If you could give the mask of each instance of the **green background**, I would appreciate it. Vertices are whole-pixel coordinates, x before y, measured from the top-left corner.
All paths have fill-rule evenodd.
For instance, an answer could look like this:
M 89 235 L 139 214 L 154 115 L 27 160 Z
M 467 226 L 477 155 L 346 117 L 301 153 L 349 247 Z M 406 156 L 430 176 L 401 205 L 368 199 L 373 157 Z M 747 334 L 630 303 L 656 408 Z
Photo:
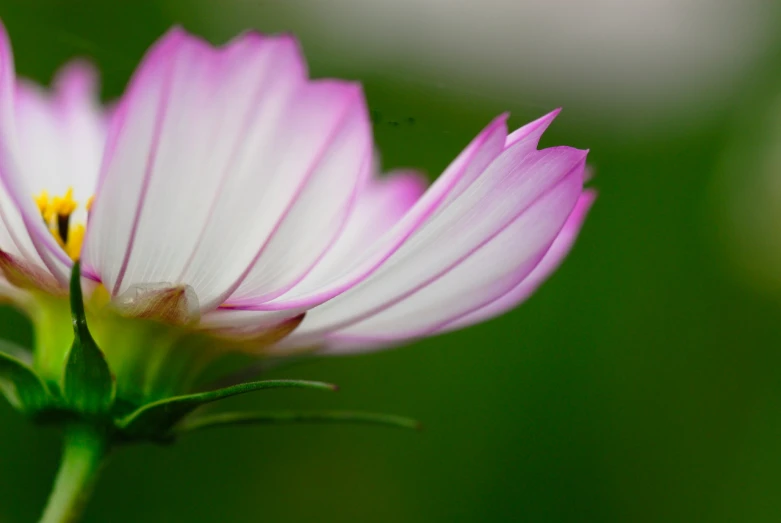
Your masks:
M 405 414 L 424 421 L 423 433 L 354 426 L 307 426 L 228 429 L 192 435 L 171 448 L 145 446 L 123 449 L 110 462 L 85 519 L 92 522 L 237 521 L 429 522 L 494 521 L 574 522 L 781 521 L 781 308 L 777 297 L 749 289 L 733 276 L 715 239 L 720 235 L 708 197 L 723 154 L 743 125 L 762 126 L 762 95 L 778 91 L 779 54 L 772 54 L 733 97 L 711 111 L 706 124 L 671 126 L 669 132 L 634 136 L 563 113 L 544 139 L 544 146 L 564 143 L 589 149 L 600 197 L 570 258 L 524 307 L 485 324 L 383 353 L 312 361 L 272 375 L 325 380 L 342 385 L 337 396 L 304 391 L 265 392 L 230 401 L 235 408 L 352 408 Z M 72 55 L 88 55 L 100 66 L 107 98 L 117 97 L 146 47 L 175 22 L 218 42 L 230 34 L 212 28 L 207 19 L 188 16 L 187 3 L 0 1 L 0 15 L 11 34 L 19 73 L 47 83 L 53 71 Z M 551 109 L 521 100 L 448 96 L 383 70 L 360 75 L 376 118 L 376 137 L 386 166 L 417 166 L 437 174 L 495 114 L 511 109 L 513 128 Z M 0 522 L 35 521 L 47 495 L 59 455 L 59 431 L 31 426 L 6 405 L 0 403 Z M 356 76 L 348 62 L 321 61 L 317 42 L 302 39 L 315 76 Z M 29 343 L 29 326 L 11 310 L 1 310 L 0 331 L 4 337 Z M 264 32 L 295 29 L 270 16 L 255 25 Z

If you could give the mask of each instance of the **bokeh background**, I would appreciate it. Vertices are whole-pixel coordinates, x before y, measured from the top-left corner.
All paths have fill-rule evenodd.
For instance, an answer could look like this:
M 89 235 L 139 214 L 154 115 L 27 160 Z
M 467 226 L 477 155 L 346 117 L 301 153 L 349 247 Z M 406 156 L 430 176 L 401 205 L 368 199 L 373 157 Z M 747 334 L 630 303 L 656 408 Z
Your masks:
M 411 415 L 426 423 L 422 433 L 353 426 L 299 426 L 228 429 L 192 435 L 171 448 L 148 446 L 124 449 L 113 457 L 86 516 L 88 522 L 517 522 L 773 522 L 781 520 L 781 166 L 781 15 L 777 0 L 279 0 L 170 0 L 164 1 L 0 0 L 0 16 L 11 34 L 19 73 L 45 83 L 68 58 L 84 55 L 99 64 L 107 100 L 118 96 L 145 48 L 174 23 L 219 43 L 250 27 L 267 32 L 292 31 L 300 36 L 314 76 L 357 78 L 365 84 L 384 167 L 416 166 L 433 178 L 494 115 L 510 109 L 514 128 L 561 105 L 565 110 L 544 138 L 544 145 L 567 144 L 589 149 L 600 197 L 570 258 L 522 308 L 485 324 L 388 352 L 307 362 L 271 375 L 332 381 L 343 386 L 339 395 L 272 391 L 232 400 L 234 408 L 353 408 Z M 48 493 L 59 455 L 59 432 L 32 426 L 0 403 L 0 522 L 34 522 Z M 29 344 L 31 330 L 22 317 L 5 308 L 0 311 L 1 336 Z

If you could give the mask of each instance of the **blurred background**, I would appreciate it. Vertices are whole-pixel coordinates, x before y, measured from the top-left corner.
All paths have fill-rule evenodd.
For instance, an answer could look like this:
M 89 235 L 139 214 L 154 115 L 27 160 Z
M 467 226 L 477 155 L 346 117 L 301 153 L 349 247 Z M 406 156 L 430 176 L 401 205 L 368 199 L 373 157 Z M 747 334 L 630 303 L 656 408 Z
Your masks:
M 355 426 L 305 426 L 228 429 L 192 435 L 169 449 L 149 446 L 123 449 L 114 456 L 86 516 L 88 522 L 302 522 L 712 522 L 781 520 L 781 162 L 781 4 L 775 0 L 175 0 L 120 2 L 76 0 L 0 0 L 0 16 L 10 32 L 19 73 L 45 83 L 67 59 L 84 55 L 100 66 L 107 101 L 118 96 L 145 49 L 174 23 L 219 43 L 250 27 L 266 32 L 292 31 L 300 37 L 314 77 L 334 76 L 361 80 L 366 87 L 384 167 L 418 166 L 433 179 L 494 115 L 510 109 L 514 128 L 561 105 L 565 109 L 543 140 L 543 145 L 566 144 L 588 149 L 600 195 L 575 249 L 563 266 L 523 307 L 492 322 L 392 351 L 309 362 L 272 375 L 332 381 L 343 386 L 339 395 L 271 391 L 231 401 L 234 408 L 344 408 L 384 411 L 412 416 L 426 423 L 423 434 Z M 59 457 L 59 432 L 31 426 L 4 404 L 0 404 L 0 522 L 35 521 L 45 500 Z M 2 308 L 1 335 L 29 344 L 31 333 L 23 317 Z

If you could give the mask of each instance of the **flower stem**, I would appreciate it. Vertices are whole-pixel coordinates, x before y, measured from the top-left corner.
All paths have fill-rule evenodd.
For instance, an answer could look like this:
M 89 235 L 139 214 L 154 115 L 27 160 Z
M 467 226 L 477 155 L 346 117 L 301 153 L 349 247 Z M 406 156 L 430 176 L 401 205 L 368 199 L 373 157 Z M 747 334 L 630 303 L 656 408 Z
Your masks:
M 85 508 L 94 486 L 96 478 L 109 447 L 107 435 L 103 429 L 86 425 L 76 424 L 66 428 L 63 453 L 60 468 L 55 479 L 55 483 L 40 523 L 73 523 L 79 520 Z

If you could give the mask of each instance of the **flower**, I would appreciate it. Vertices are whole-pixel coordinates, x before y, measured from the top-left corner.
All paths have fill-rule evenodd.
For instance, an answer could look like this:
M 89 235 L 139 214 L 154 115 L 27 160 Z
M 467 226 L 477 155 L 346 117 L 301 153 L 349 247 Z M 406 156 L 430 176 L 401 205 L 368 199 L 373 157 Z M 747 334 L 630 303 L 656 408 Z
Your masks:
M 118 398 L 134 405 L 188 391 L 205 377 L 237 369 L 260 355 L 285 355 L 316 351 L 335 353 L 380 348 L 463 327 L 499 314 L 523 301 L 561 262 L 575 238 L 595 194 L 583 189 L 586 152 L 566 146 L 537 150 L 538 140 L 557 114 L 557 110 L 508 134 L 505 114 L 494 120 L 469 144 L 429 189 L 416 173 L 399 172 L 379 177 L 375 171 L 371 127 L 361 86 L 346 81 L 309 79 L 295 38 L 246 33 L 219 49 L 174 28 L 149 50 L 117 105 L 107 109 L 99 105 L 94 72 L 84 62 L 70 64 L 58 74 L 51 93 L 16 78 L 6 34 L 0 40 L 0 262 L 3 295 L 31 316 L 36 334 L 33 368 L 53 387 L 58 383 L 73 336 L 67 298 L 72 262 L 79 258 L 89 326 L 116 376 Z
M 565 146 L 537 150 L 538 141 L 557 111 L 508 134 L 505 114 L 488 124 L 428 190 L 419 175 L 407 171 L 378 176 L 366 103 L 359 85 L 335 80 L 310 80 L 294 37 L 246 34 L 218 49 L 175 28 L 150 49 L 119 102 L 107 109 L 98 104 L 95 74 L 84 62 L 70 64 L 58 74 L 51 93 L 16 78 L 6 34 L 0 31 L 0 294 L 30 316 L 36 334 L 32 354 L 0 352 L 0 390 L 15 407 L 41 421 L 65 426 L 63 462 L 42 521 L 74 521 L 80 513 L 102 460 L 116 445 L 142 441 L 167 442 L 186 432 L 212 426 L 309 421 L 347 421 L 415 428 L 418 423 L 402 417 L 356 412 L 270 412 L 196 414 L 197 407 L 237 394 L 281 386 L 333 390 L 331 384 L 292 380 L 242 381 L 247 366 L 262 356 L 376 349 L 458 328 L 495 316 L 524 300 L 560 264 L 576 237 L 595 193 L 583 189 L 586 152 Z

